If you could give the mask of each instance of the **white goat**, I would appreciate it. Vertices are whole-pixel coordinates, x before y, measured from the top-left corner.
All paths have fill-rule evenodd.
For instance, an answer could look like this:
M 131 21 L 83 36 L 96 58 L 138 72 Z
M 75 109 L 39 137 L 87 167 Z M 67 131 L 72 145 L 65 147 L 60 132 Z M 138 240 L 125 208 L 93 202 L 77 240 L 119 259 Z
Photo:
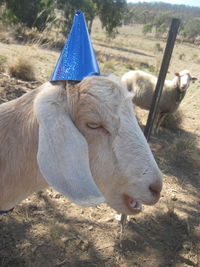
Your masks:
M 188 70 L 184 70 L 175 74 L 175 77 L 171 80 L 165 80 L 163 90 L 158 107 L 157 114 L 155 120 L 155 128 L 154 126 L 155 131 L 158 131 L 161 124 L 167 114 L 172 113 L 176 111 L 185 95 L 186 91 L 189 86 L 191 81 L 197 80 L 197 78 L 193 77 Z M 157 77 L 147 73 L 139 70 L 131 71 L 125 73 L 122 77 L 122 81 L 126 83 L 129 91 L 136 93 L 133 99 L 133 103 L 143 109 L 149 110 L 151 106 L 154 90 L 157 83 Z
M 32 193 L 40 190 L 50 185 L 76 203 L 85 206 L 93 206 L 105 201 L 119 213 L 133 214 L 141 211 L 141 204 L 152 205 L 158 201 L 162 185 L 162 176 L 154 159 L 146 140 L 137 123 L 132 106 L 132 94 L 118 81 L 117 83 L 111 79 L 99 76 L 91 76 L 76 84 L 71 84 L 64 81 L 54 82 L 48 82 L 33 91 L 27 93 L 19 98 L 0 105 L 0 210 L 9 210 Z

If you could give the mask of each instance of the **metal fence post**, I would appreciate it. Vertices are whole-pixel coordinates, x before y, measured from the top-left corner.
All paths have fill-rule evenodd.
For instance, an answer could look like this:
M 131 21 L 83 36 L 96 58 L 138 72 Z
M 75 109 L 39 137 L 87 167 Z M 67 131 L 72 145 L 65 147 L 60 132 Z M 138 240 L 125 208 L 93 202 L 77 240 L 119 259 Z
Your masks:
M 162 92 L 163 87 L 170 61 L 175 42 L 179 26 L 180 26 L 180 19 L 174 18 L 171 23 L 170 29 L 168 35 L 167 43 L 165 49 L 164 55 L 162 61 L 157 83 L 155 89 L 149 113 L 147 121 L 147 123 L 144 130 L 144 134 L 148 142 L 150 138 L 155 117 Z

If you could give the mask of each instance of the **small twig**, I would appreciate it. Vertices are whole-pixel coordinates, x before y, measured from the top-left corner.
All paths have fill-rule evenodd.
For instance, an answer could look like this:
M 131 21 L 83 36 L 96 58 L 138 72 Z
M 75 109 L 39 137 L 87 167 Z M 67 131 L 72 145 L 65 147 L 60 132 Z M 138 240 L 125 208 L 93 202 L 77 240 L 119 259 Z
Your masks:
M 6 76 L 7 77 L 11 79 L 11 76 L 6 73 L 0 73 L 0 75 Z
M 69 264 L 71 266 L 73 263 L 73 266 L 78 266 L 82 264 L 80 263 L 88 264 L 93 263 L 93 260 L 88 260 L 90 259 L 86 260 L 81 261 L 83 260 L 79 260 L 71 262 L 70 262 L 66 259 L 64 260 L 63 261 L 56 264 L 55 266 L 60 266 L 64 264 Z
M 114 247 L 116 245 L 114 244 L 108 244 L 110 245 L 106 245 L 96 249 L 99 250 L 97 251 L 104 249 L 111 248 L 109 247 Z
M 41 83 L 38 81 L 25 81 L 17 79 L 17 82 L 26 84 L 30 84 Z
M 0 101 L 4 102 L 8 102 L 8 99 L 4 98 L 0 98 Z
M 69 263 L 67 259 L 64 259 L 64 260 L 56 264 L 56 266 L 60 266 L 66 263 Z
M 17 82 L 21 83 L 25 83 L 25 84 L 29 83 L 32 84 L 36 83 L 40 83 L 40 81 L 25 81 L 20 79 L 16 79 L 17 81 Z M 8 77 L 10 79 L 14 78 L 16 77 L 11 77 L 9 74 L 5 73 L 0 73 L 0 75 L 2 75 Z
M 127 215 L 123 214 L 121 214 L 120 225 L 121 230 L 120 228 L 121 235 L 124 230 L 127 222 Z

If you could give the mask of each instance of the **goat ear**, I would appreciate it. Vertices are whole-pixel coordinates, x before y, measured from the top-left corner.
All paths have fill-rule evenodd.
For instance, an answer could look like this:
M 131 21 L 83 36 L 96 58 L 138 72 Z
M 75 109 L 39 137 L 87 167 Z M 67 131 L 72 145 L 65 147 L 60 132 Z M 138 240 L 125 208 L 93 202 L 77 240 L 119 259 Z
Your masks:
M 193 83 L 197 80 L 199 79 L 193 76 L 191 79 Z
M 180 76 L 179 72 L 175 72 L 175 76 L 181 77 Z
M 70 199 L 74 203 L 84 206 L 95 206 L 105 201 L 103 197 L 93 180 L 89 165 L 88 148 L 87 142 L 83 136 L 74 125 L 66 110 L 62 107 L 62 103 L 54 99 L 54 102 L 46 101 L 44 102 L 40 101 L 36 105 L 36 114 L 39 124 L 39 140 L 37 157 L 39 168 L 43 176 L 46 180 L 48 184 Z

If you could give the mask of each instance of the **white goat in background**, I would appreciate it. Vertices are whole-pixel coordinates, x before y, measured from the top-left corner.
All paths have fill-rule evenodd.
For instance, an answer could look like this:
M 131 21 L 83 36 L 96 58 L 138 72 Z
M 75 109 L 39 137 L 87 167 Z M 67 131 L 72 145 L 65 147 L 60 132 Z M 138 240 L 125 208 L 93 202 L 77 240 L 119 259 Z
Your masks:
M 120 81 L 115 82 L 110 78 L 91 76 L 76 84 L 71 84 L 64 81 L 54 82 L 48 82 L 19 98 L 0 105 L 0 210 L 9 210 L 32 193 L 40 190 L 50 185 L 76 203 L 85 206 L 93 206 L 105 201 L 119 213 L 133 214 L 141 211 L 141 204 L 153 205 L 158 201 L 162 185 L 162 176 L 143 134 L 135 118 L 132 103 L 132 95 Z
M 158 107 L 157 114 L 155 119 L 154 128 L 155 131 L 158 132 L 160 126 L 167 114 L 175 112 L 179 106 L 186 93 L 191 81 L 195 82 L 194 81 L 198 79 L 192 76 L 188 70 L 183 70 L 183 71 L 175 73 L 175 77 L 171 80 L 165 80 L 164 86 Z M 149 110 L 151 106 L 152 101 L 154 92 L 157 82 L 157 77 L 147 73 L 139 70 L 131 71 L 125 73 L 122 77 L 122 81 L 126 83 L 129 91 L 136 93 L 133 99 L 133 103 L 143 109 Z

